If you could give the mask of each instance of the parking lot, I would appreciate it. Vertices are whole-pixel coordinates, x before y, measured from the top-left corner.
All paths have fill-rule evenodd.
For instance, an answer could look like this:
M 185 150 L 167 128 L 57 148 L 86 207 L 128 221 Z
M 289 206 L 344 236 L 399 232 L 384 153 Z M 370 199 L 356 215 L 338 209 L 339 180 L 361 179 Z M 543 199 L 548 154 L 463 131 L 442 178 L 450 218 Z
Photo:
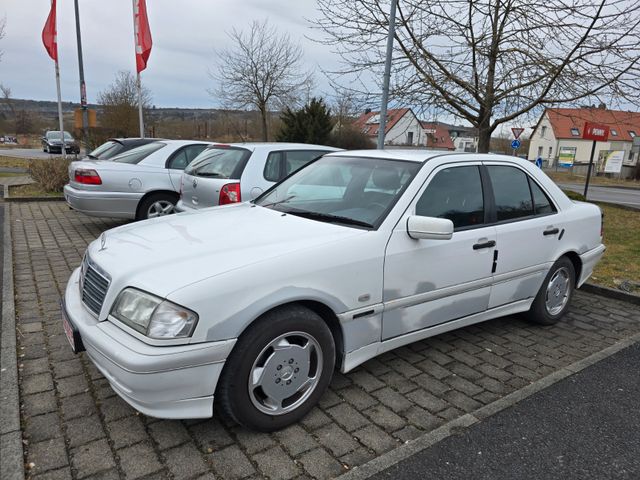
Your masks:
M 640 313 L 632 305 L 577 291 L 570 313 L 561 324 L 550 327 L 534 326 L 514 317 L 503 318 L 431 338 L 385 354 L 344 375 L 337 373 L 318 407 L 299 424 L 273 434 L 260 434 L 247 431 L 221 418 L 192 421 L 162 421 L 139 414 L 117 397 L 107 382 L 84 355 L 73 355 L 62 328 L 58 303 L 71 271 L 78 266 L 86 245 L 106 229 L 119 225 L 114 221 L 87 217 L 68 209 L 65 202 L 8 203 L 12 235 L 22 424 L 28 477 L 53 479 L 112 478 L 294 478 L 331 478 L 341 474 L 469 412 L 474 411 L 572 363 L 586 357 L 640 331 Z

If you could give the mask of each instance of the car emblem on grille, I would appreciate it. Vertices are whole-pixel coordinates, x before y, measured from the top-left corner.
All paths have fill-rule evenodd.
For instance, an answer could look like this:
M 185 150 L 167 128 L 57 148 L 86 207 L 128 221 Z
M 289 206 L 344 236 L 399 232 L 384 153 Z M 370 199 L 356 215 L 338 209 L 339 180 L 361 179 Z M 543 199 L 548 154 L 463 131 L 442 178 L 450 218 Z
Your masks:
M 102 233 L 101 237 L 100 238 L 101 247 L 98 251 L 102 251 L 106 249 L 106 233 Z
M 197 179 L 194 179 L 192 184 L 194 189 L 195 188 L 196 188 L 198 183 Z

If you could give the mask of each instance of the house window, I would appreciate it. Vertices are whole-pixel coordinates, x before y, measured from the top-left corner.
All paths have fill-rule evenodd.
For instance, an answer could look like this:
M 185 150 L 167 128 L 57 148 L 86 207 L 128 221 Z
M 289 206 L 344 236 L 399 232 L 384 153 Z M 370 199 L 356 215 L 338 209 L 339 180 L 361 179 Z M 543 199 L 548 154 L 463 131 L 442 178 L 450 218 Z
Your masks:
M 630 131 L 628 132 L 631 137 L 634 138 L 636 137 L 636 132 L 634 131 Z
M 549 147 L 548 150 L 548 158 L 551 158 L 552 154 L 552 147 Z
M 407 144 L 409 145 L 413 145 L 413 132 L 408 132 L 407 135 Z
M 580 136 L 580 130 L 577 128 L 572 126 L 571 131 L 572 136 Z
M 611 129 L 610 132 L 612 136 L 618 136 L 618 134 L 617 130 L 613 129 Z
M 541 131 L 540 136 L 543 137 L 545 136 L 547 128 L 546 126 L 542 126 L 541 129 Z
M 543 154 L 543 146 L 539 146 L 538 149 L 538 154 L 537 156 L 541 158 Z

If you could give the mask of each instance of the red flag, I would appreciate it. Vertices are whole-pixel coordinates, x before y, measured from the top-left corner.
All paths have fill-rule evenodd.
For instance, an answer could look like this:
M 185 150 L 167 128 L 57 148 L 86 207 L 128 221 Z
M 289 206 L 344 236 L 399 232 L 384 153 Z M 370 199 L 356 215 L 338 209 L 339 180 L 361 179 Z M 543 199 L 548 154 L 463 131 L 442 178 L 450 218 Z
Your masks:
M 42 32 L 42 38 L 45 49 L 51 58 L 57 62 L 58 60 L 57 40 L 56 17 L 56 0 L 52 0 L 50 12 Z
M 135 46 L 137 72 L 139 73 L 147 67 L 147 63 L 151 52 L 152 44 L 152 39 L 148 20 L 145 0 L 134 0 L 134 24 Z

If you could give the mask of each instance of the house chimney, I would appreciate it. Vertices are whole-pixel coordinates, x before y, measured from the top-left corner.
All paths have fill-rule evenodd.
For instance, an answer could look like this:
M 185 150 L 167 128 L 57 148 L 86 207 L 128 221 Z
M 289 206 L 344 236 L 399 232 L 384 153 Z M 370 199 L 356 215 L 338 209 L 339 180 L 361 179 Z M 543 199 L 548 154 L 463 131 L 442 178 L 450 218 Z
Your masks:
M 366 114 L 372 113 L 370 112 L 372 111 L 371 108 L 366 108 L 364 112 Z
M 605 108 L 607 108 L 605 103 L 601 103 L 598 105 L 598 109 L 605 110 L 607 109 Z

